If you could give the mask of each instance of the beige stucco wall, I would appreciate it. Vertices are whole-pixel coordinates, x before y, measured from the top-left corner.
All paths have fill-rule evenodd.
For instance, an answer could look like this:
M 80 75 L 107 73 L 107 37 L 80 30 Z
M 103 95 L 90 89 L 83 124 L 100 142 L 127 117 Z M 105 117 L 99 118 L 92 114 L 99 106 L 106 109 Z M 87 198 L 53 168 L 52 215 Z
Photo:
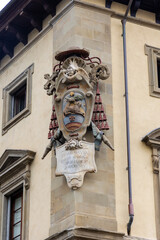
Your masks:
M 31 114 L 27 117 L 23 119 L 14 126 L 4 135 L 0 137 L 0 156 L 7 149 L 28 149 L 36 152 L 36 156 L 34 161 L 31 166 L 31 177 L 30 196 L 29 231 L 29 240 L 34 240 L 36 239 L 41 240 L 47 238 L 50 224 L 50 198 L 51 166 L 51 160 L 49 154 L 43 162 L 41 158 L 48 142 L 47 136 L 52 106 L 52 98 L 47 96 L 43 88 L 46 81 L 43 77 L 45 73 L 52 73 L 53 48 L 52 41 L 53 32 L 51 30 L 40 38 L 39 41 L 34 44 L 17 58 L 0 73 L 0 109 L 3 110 L 2 89 L 13 80 L 29 66 L 33 63 L 34 65 L 34 72 L 32 78 L 32 107 Z M 2 116 L 1 114 L 0 123 L 0 129 L 2 129 Z
M 160 111 L 159 107 L 160 99 L 149 96 L 149 81 L 147 57 L 144 52 L 144 45 L 146 44 L 160 48 L 159 42 L 160 32 L 154 29 L 127 22 L 127 46 L 128 68 L 129 94 L 129 102 L 131 141 L 132 176 L 133 186 L 133 200 L 135 211 L 135 217 L 132 229 L 132 235 L 154 239 L 156 238 L 155 223 L 154 195 L 153 188 L 153 178 L 151 154 L 151 150 L 142 143 L 141 140 L 146 134 L 154 129 L 159 127 L 159 119 Z M 126 151 L 125 118 L 125 107 L 124 88 L 122 36 L 121 38 L 122 29 L 120 20 L 114 19 L 112 17 L 111 26 L 112 52 L 113 70 L 112 74 L 113 80 L 113 107 L 115 155 L 116 197 L 118 227 L 119 231 L 126 231 L 126 225 L 128 221 L 127 210 L 128 199 L 127 182 L 127 172 L 125 168 L 127 167 Z

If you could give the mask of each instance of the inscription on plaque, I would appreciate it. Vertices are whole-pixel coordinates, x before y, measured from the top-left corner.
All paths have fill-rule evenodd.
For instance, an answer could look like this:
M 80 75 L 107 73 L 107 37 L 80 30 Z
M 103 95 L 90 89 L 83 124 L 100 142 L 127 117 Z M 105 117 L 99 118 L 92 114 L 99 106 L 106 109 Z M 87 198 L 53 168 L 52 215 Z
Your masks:
M 94 145 L 95 144 L 91 143 L 82 142 L 83 147 L 79 149 L 70 150 L 66 150 L 65 147 L 65 143 L 64 145 L 57 148 L 56 151 L 57 165 L 57 169 L 56 171 L 57 175 L 67 173 L 74 173 L 82 171 L 92 171 L 90 172 L 96 171 L 96 167 L 94 157 Z
M 65 175 L 69 186 L 69 181 L 70 182 L 74 182 L 74 186 L 70 186 L 70 187 L 74 188 L 76 184 L 81 185 L 83 184 L 83 177 L 81 176 L 84 176 L 86 172 L 96 172 L 97 170 L 94 157 L 95 152 L 93 143 L 90 143 L 81 141 L 82 148 L 70 150 L 66 150 L 66 144 L 63 145 L 57 148 L 56 149 L 57 166 L 56 173 L 57 176 Z

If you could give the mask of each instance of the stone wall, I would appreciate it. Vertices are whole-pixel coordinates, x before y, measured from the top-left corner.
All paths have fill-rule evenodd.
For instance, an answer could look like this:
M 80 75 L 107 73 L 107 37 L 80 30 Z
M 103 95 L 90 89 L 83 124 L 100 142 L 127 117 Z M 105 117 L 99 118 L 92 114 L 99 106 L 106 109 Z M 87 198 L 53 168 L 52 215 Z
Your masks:
M 51 221 L 50 236 L 68 229 L 81 227 L 86 228 L 100 229 L 112 231 L 116 231 L 117 228 L 115 212 L 115 190 L 114 167 L 114 155 L 112 151 L 102 144 L 100 152 L 96 152 L 96 161 L 98 172 L 94 174 L 87 173 L 84 179 L 84 185 L 78 190 L 74 191 L 68 188 L 66 181 L 64 177 L 55 177 L 56 158 L 53 155 L 52 159 L 51 208 Z M 96 56 L 100 57 L 103 64 L 107 64 L 112 74 L 111 61 L 111 45 L 110 22 L 110 16 L 103 12 L 103 10 L 90 7 L 90 6 L 77 3 L 72 3 L 66 10 L 61 12 L 52 22 L 53 26 L 53 50 L 54 48 L 53 58 L 56 51 L 62 51 L 72 47 L 88 48 L 91 57 Z M 99 84 L 105 111 L 107 115 L 110 128 L 110 130 L 106 133 L 113 145 L 113 127 L 112 104 L 112 75 L 106 81 Z M 54 64 L 58 63 L 54 59 Z

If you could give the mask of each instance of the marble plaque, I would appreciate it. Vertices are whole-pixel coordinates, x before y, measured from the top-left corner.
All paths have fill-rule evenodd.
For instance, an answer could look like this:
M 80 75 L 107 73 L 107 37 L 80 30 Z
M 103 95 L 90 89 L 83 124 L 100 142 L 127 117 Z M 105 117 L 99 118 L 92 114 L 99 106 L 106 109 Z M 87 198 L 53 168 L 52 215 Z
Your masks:
M 84 142 L 86 141 L 81 141 L 80 145 L 81 147 L 76 149 L 66 150 L 67 143 L 61 146 L 56 148 L 57 167 L 56 172 L 56 176 L 65 175 L 68 184 L 71 188 L 75 189 L 83 185 L 83 179 L 86 172 L 96 172 L 97 170 L 95 162 L 95 157 L 94 143 Z

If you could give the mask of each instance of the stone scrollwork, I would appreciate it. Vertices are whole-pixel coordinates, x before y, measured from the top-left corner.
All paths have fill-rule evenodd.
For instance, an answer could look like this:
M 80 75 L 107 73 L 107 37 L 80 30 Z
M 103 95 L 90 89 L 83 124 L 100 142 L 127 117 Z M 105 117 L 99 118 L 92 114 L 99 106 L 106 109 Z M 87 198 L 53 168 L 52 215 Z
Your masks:
M 101 143 L 103 142 L 113 150 L 113 147 L 105 135 L 102 129 L 107 129 L 106 124 L 106 116 L 103 109 L 102 102 L 98 87 L 98 80 L 105 80 L 110 76 L 108 67 L 101 64 L 101 60 L 97 57 L 89 58 L 89 52 L 85 49 L 74 48 L 57 54 L 55 57 L 60 63 L 54 67 L 53 75 L 45 74 L 45 78 L 48 82 L 44 85 L 44 89 L 47 90 L 47 95 L 54 95 L 54 108 L 50 130 L 51 128 L 57 129 L 52 134 L 50 144 L 48 145 L 42 158 L 44 158 L 53 147 L 55 151 L 57 160 L 56 176 L 65 175 L 69 188 L 76 189 L 82 185 L 84 176 L 86 172 L 95 172 L 96 170 L 94 151 L 95 150 L 99 151 Z M 85 135 L 89 128 L 92 129 L 92 133 L 96 141 L 92 143 L 86 141 L 82 141 L 83 136 Z M 102 124 L 100 130 L 95 126 L 92 120 L 94 114 L 94 118 L 97 119 L 97 114 Z M 96 111 L 94 106 L 96 103 Z M 96 89 L 96 97 L 95 94 L 95 87 Z
M 153 172 L 156 174 L 160 173 L 159 172 L 160 155 L 160 128 L 158 128 L 154 130 L 145 136 L 142 140 L 142 141 L 146 143 L 146 145 L 150 146 L 152 149 L 152 156 Z
M 30 187 L 30 171 L 29 171 L 25 172 L 25 174 L 23 176 L 25 189 L 28 190 Z
M 152 156 L 153 170 L 154 173 L 159 173 L 159 169 L 160 155 L 158 154 L 153 154 Z
M 70 57 L 64 61 L 63 66 L 62 66 L 64 70 L 63 71 L 66 77 L 70 77 L 69 78 L 74 76 L 77 72 L 78 73 L 79 68 L 80 68 L 84 69 L 86 66 L 86 65 L 83 59 L 82 59 L 78 57 Z
M 94 64 L 90 74 L 90 81 L 94 86 L 98 81 L 99 80 L 106 80 L 110 75 L 109 70 L 107 66 L 100 65 L 96 66 Z
M 50 76 L 49 74 L 45 74 L 44 77 L 46 80 L 47 78 L 47 81 L 45 85 L 44 84 L 44 89 L 47 90 L 47 95 L 52 95 L 55 90 L 55 80 L 58 75 L 58 73 L 56 72 L 52 72 L 54 73 Z
M 79 67 L 84 69 L 86 66 L 85 62 L 84 61 L 84 60 L 79 57 L 73 56 L 75 57 L 70 57 L 65 60 L 63 64 L 63 68 L 67 70 L 68 68 L 72 67 L 73 69 L 77 69 L 77 71 Z
M 73 66 L 71 66 L 67 68 L 64 73 L 65 73 L 66 77 L 70 77 L 74 76 L 77 72 L 77 68 L 76 70 Z
M 71 139 L 67 142 L 66 143 L 65 149 L 68 150 L 72 150 L 80 148 L 83 148 L 83 146 L 82 142 L 75 139 Z
M 67 180 L 68 185 L 71 189 L 75 190 L 82 186 L 85 172 L 80 172 L 82 173 L 78 173 L 77 175 L 75 174 L 65 175 Z

